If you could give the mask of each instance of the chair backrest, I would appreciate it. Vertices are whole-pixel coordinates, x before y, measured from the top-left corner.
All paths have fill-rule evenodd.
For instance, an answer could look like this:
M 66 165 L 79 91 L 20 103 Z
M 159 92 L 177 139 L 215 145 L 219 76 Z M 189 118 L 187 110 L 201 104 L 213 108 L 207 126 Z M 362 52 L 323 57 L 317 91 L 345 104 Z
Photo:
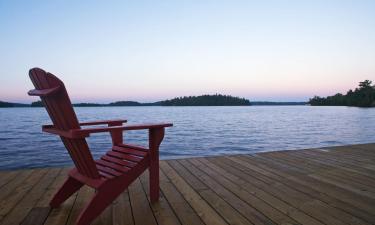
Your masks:
M 51 119 L 55 128 L 62 130 L 79 129 L 80 127 L 79 123 L 66 90 L 63 82 L 54 75 L 39 68 L 34 68 L 29 71 L 29 75 L 31 80 L 39 94 L 33 94 L 39 96 Z M 86 141 L 84 138 L 80 139 L 72 139 L 61 137 L 62 141 L 69 153 L 77 169 L 81 174 L 90 178 L 96 179 L 100 177 L 93 158 Z

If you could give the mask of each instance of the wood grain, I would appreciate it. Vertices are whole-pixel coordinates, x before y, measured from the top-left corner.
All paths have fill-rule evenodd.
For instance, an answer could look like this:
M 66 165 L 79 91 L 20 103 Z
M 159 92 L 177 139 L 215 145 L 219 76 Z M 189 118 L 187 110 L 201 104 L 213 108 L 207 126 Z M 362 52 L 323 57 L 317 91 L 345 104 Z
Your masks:
M 94 220 L 93 225 L 180 225 L 229 224 L 233 225 L 256 224 L 276 224 L 329 225 L 333 224 L 348 225 L 366 225 L 375 224 L 375 144 L 367 144 L 317 149 L 308 149 L 297 151 L 285 151 L 271 152 L 248 155 L 234 155 L 160 161 L 160 200 L 151 204 L 149 185 L 149 175 L 147 171 L 138 178 L 102 213 Z M 86 186 L 81 189 L 58 208 L 52 210 L 48 205 L 53 195 L 66 178 L 67 168 L 42 168 L 28 170 L 0 171 L 0 224 L 44 225 L 66 225 L 74 224 L 80 212 L 96 191 Z

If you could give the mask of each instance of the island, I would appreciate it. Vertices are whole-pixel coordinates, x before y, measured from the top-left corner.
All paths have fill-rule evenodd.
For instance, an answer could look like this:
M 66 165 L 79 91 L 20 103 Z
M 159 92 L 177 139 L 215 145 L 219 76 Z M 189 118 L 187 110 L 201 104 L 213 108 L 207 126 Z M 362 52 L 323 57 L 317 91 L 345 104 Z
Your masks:
M 359 83 L 359 85 L 354 91 L 350 90 L 345 94 L 338 93 L 332 96 L 322 97 L 316 96 L 310 99 L 309 104 L 313 106 L 345 106 L 368 107 L 375 107 L 375 86 L 372 86 L 372 81 L 368 80 Z
M 166 100 L 159 103 L 163 106 L 249 106 L 251 105 L 250 101 L 244 98 L 235 97 L 228 95 L 214 94 L 216 95 L 187 96 L 181 97 L 180 97 L 169 100 Z
M 15 103 L 0 101 L 0 108 L 17 107 L 27 107 L 31 106 L 29 104 Z

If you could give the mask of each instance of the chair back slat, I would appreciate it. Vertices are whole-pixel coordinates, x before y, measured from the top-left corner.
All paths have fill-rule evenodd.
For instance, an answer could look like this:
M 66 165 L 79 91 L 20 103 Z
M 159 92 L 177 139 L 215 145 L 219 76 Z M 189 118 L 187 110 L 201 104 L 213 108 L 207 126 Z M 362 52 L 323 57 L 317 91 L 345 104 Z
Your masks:
M 66 131 L 72 129 L 79 129 L 80 127 L 79 122 L 73 108 L 65 87 L 62 81 L 52 74 L 45 71 L 39 68 L 34 68 L 29 71 L 30 78 L 36 90 L 32 93 L 44 93 L 42 94 L 34 94 L 28 93 L 31 95 L 38 95 L 47 111 L 53 123 L 55 128 Z M 61 137 L 62 142 L 68 151 L 78 171 L 82 174 L 90 178 L 96 179 L 100 177 L 99 173 L 87 143 L 85 139 L 72 139 Z

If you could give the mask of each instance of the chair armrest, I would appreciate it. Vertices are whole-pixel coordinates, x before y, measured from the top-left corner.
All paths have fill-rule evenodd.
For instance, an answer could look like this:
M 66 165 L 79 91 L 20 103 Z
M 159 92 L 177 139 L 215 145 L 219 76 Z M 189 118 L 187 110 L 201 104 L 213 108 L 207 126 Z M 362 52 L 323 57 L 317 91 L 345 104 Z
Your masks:
M 89 135 L 85 136 L 78 137 L 75 135 L 73 135 L 73 130 L 61 130 L 56 128 L 52 125 L 43 125 L 42 127 L 42 131 L 45 132 L 52 134 L 58 135 L 67 138 L 84 138 L 88 136 Z
M 43 97 L 53 95 L 59 92 L 61 87 L 62 86 L 59 86 L 55 87 L 47 89 L 40 89 L 42 90 L 34 89 L 29 91 L 28 94 L 28 95 L 33 96 L 38 96 Z
M 151 129 L 169 127 L 174 125 L 170 123 L 162 123 L 160 124 L 141 124 L 133 125 L 117 126 L 107 127 L 87 128 L 81 129 L 71 130 L 74 137 L 75 135 L 79 136 L 88 136 L 92 133 L 108 132 L 119 131 L 130 130 L 134 130 Z
M 122 126 L 100 127 L 94 128 L 74 129 L 65 131 L 54 128 L 52 125 L 46 125 L 42 126 L 42 130 L 49 133 L 58 135 L 63 137 L 75 139 L 73 138 L 82 138 L 89 137 L 90 133 L 111 132 L 116 131 L 133 130 L 152 129 L 163 128 L 173 126 L 173 124 L 169 123 L 162 123 L 160 124 L 148 124 L 130 125 Z
M 101 120 L 99 121 L 94 121 L 79 123 L 80 126 L 85 126 L 96 125 L 107 124 L 109 126 L 115 126 L 122 125 L 122 124 L 127 122 L 127 120 Z

